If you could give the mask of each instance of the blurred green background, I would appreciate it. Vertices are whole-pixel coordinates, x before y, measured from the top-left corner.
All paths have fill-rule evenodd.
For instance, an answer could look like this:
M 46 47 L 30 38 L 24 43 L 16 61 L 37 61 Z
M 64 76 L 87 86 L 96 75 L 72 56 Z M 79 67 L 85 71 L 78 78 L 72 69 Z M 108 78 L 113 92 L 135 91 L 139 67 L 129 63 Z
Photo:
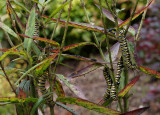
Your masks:
M 91 32 L 86 30 L 69 27 L 67 34 L 65 45 L 65 46 L 76 43 L 83 42 L 87 42 L 94 41 L 93 36 Z M 97 26 L 103 27 L 102 21 L 101 19 L 99 9 L 93 4 L 99 2 L 99 0 L 84 0 L 85 3 L 88 15 L 92 23 Z M 87 23 L 86 17 L 83 8 L 82 8 L 80 0 L 73 0 L 72 8 L 71 12 L 70 21 L 77 22 L 82 22 Z M 135 0 L 118 0 L 117 7 L 120 10 L 124 8 L 119 14 L 119 18 L 123 20 L 127 19 L 130 15 L 130 14 L 133 9 L 135 2 Z M 98 53 L 97 49 L 92 46 L 84 46 L 86 47 L 81 47 L 77 49 L 74 49 L 66 53 L 83 56 L 87 57 L 91 55 L 97 55 Z M 10 18 L 9 17 L 6 10 L 6 1 L 2 0 L 0 0 L 0 20 L 7 25 L 13 29 Z M 0 75 L 0 97 L 5 97 L 14 96 L 11 92 L 11 90 L 7 82 L 4 77 Z M 63 0 L 51 0 L 46 6 L 44 10 L 44 14 L 48 16 L 52 13 L 52 11 L 59 7 L 62 4 Z M 28 16 L 22 8 L 17 5 L 12 1 L 12 5 L 18 15 L 24 24 L 26 24 L 27 20 L 27 16 Z M 15 113 L 15 109 L 13 105 L 8 104 L 4 106 L 0 106 L 0 114 L 3 115 L 14 115 Z M 0 31 L 0 45 L 3 49 L 7 49 L 11 47 L 8 42 L 5 35 L 3 30 L 1 28 Z M 65 27 L 61 25 L 60 24 L 57 28 L 54 38 L 54 40 L 60 43 L 62 39 Z M 48 24 L 47 23 L 45 31 L 47 34 L 47 38 L 50 38 L 53 31 L 53 29 L 55 25 L 53 22 Z M 146 50 L 142 50 L 142 52 L 138 54 L 141 56 L 138 63 L 147 65 L 148 61 L 142 62 L 142 60 L 144 61 L 144 57 L 147 61 L 146 53 Z M 68 13 L 68 6 L 66 6 L 61 16 L 61 20 L 66 20 Z M 18 62 L 10 66 L 15 66 L 15 68 L 19 68 L 23 67 L 25 68 L 26 66 L 24 62 Z M 26 2 L 30 3 L 29 11 L 34 4 L 34 2 L 33 1 L 21 0 L 16 0 L 23 4 Z M 137 10 L 139 10 L 146 4 L 146 0 L 140 0 Z M 113 22 L 109 21 L 111 20 L 106 19 L 106 23 L 108 29 L 114 27 Z M 140 24 L 139 23 L 141 16 L 138 17 L 140 18 L 138 18 L 132 22 L 132 26 L 133 24 L 136 29 L 136 24 Z M 99 41 L 103 39 L 103 35 L 100 33 L 96 32 L 97 37 Z M 4 60 L 6 64 L 5 66 L 9 65 L 11 57 L 8 57 Z M 14 39 L 11 35 L 10 37 L 14 44 L 19 44 L 16 39 Z M 156 17 L 158 17 L 158 14 L 154 16 L 148 13 L 147 16 L 148 19 L 151 15 L 151 18 Z M 152 24 L 151 22 L 149 27 L 144 24 L 144 28 L 152 29 L 150 28 L 153 26 Z M 44 38 L 43 34 L 42 27 L 40 27 L 40 36 Z M 160 60 L 156 58 L 157 59 L 150 63 L 148 64 L 152 65 L 154 63 L 158 64 L 156 63 Z M 157 51 L 158 50 L 156 53 L 160 53 L 159 52 L 160 47 L 158 43 Z M 10 77 L 17 78 L 16 74 L 12 74 Z M 102 4 L 105 9 L 106 7 L 104 0 L 103 2 L 102 0 Z M 155 10 L 154 7 L 151 7 L 150 11 Z M 115 41 L 111 40 L 111 45 L 117 41 Z M 53 18 L 57 18 L 59 14 L 58 14 Z M 103 43 L 102 45 L 105 51 L 105 47 Z M 109 0 L 110 4 L 113 0 Z M 147 32 L 142 34 L 142 36 L 146 34 Z M 155 28 L 156 27 L 153 27 L 153 32 Z M 160 26 L 156 28 L 160 29 Z M 144 39 L 148 37 L 144 36 Z M 153 40 L 150 41 L 151 44 Z M 155 45 L 155 42 L 152 44 Z M 3 53 L 1 52 L 0 52 L 1 55 Z M 18 31 L 20 31 L 19 28 Z M 158 66 L 154 67 L 155 68 Z M 14 78 L 13 81 L 14 83 Z

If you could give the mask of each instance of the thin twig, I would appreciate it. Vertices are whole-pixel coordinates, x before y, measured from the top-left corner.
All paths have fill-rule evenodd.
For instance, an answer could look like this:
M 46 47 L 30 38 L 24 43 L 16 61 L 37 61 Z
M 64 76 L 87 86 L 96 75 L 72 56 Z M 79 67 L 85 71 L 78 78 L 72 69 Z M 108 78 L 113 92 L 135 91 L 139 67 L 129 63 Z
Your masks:
M 53 78 L 55 81 L 56 77 L 55 74 L 57 65 L 59 64 L 59 61 L 63 50 L 64 44 L 66 38 L 68 27 L 68 26 L 70 15 L 71 8 L 72 4 L 72 0 L 70 0 L 68 11 L 67 21 L 66 21 L 64 34 L 62 40 L 60 48 L 60 50 L 57 61 L 56 60 L 55 66 L 53 71 L 54 75 Z
M 5 71 L 3 66 L 0 60 L 0 65 L 5 76 L 5 77 L 7 80 L 12 89 L 16 96 L 17 96 L 17 95 L 16 91 L 11 83 L 9 78 Z
M 140 40 L 139 35 L 144 21 L 148 8 L 146 9 L 145 10 L 142 16 L 142 17 L 139 28 L 138 27 L 138 31 L 135 38 L 135 41 L 139 41 Z M 149 0 L 148 0 L 146 6 L 148 6 L 149 2 Z
M 58 18 L 56 22 L 56 24 L 53 30 L 50 40 L 54 40 L 53 39 L 55 32 L 60 20 L 63 9 L 64 8 L 62 8 L 59 14 Z M 64 0 L 63 4 L 67 2 L 67 0 Z
M 132 13 L 130 17 L 130 19 L 125 31 L 124 35 L 126 36 L 126 35 L 131 24 L 132 19 L 135 13 L 139 0 L 137 0 Z

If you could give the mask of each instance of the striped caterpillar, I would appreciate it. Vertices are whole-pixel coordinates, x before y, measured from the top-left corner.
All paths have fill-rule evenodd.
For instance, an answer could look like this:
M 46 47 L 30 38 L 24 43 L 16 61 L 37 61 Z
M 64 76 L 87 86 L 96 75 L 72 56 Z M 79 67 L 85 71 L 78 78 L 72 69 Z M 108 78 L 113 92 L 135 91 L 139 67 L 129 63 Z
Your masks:
M 48 92 L 45 87 L 45 83 L 47 78 L 47 76 L 45 72 L 43 75 L 39 77 L 38 82 L 38 87 L 39 87 L 42 94 L 42 95 L 46 95 L 44 97 L 46 102 L 49 104 L 51 104 L 53 100 L 53 98 L 51 94 L 48 94 Z

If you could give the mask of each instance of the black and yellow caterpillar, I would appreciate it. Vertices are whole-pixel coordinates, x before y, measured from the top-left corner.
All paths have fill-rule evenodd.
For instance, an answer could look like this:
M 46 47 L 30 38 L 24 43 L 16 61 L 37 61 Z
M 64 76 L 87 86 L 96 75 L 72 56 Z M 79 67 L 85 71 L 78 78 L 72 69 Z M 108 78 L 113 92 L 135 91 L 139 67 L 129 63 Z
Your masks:
M 44 73 L 43 75 L 39 77 L 38 82 L 38 87 L 39 87 L 42 94 L 42 95 L 46 95 L 44 97 L 46 102 L 49 104 L 51 104 L 53 102 L 53 98 L 51 94 L 48 94 L 48 90 L 46 90 L 45 85 L 45 84 L 47 77 L 48 74 Z
M 120 81 L 119 83 L 120 79 L 122 70 L 124 66 L 123 65 L 123 61 L 122 57 L 121 57 L 117 64 L 117 72 L 115 78 L 115 80 L 117 88 L 119 87 Z M 113 100 L 116 100 L 117 98 L 116 89 L 114 84 L 112 84 L 111 89 L 110 95 Z
M 130 55 L 128 47 L 127 40 L 124 34 L 125 31 L 123 30 L 122 29 L 119 33 L 118 41 L 120 44 L 121 49 L 122 51 L 122 55 L 124 62 L 127 67 L 131 69 L 135 69 L 136 67 L 136 65 L 134 64 L 132 64 Z
M 35 25 L 35 27 L 33 35 L 33 37 L 38 37 L 39 35 L 39 24 L 36 20 Z
M 105 98 L 106 100 L 110 98 L 110 92 L 112 84 L 112 80 L 110 75 L 109 72 L 109 68 L 105 67 L 104 66 L 103 73 L 104 77 L 106 81 L 107 85 L 105 96 Z

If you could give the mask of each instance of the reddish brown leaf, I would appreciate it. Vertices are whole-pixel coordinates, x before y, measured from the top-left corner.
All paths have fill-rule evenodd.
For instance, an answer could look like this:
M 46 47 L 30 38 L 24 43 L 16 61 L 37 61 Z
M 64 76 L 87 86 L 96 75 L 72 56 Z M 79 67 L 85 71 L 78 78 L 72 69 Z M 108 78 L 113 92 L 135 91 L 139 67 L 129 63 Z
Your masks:
M 82 43 L 78 43 L 67 46 L 63 47 L 63 51 L 67 51 L 81 46 L 88 45 L 96 45 L 94 43 L 88 42 L 80 42 Z M 60 49 L 51 49 L 53 50 L 49 50 L 52 52 L 56 52 Z
M 77 59 L 75 60 L 80 60 L 90 62 L 98 63 L 102 64 L 106 64 L 110 62 L 106 62 L 94 59 L 90 58 L 83 57 L 78 55 L 71 55 L 67 54 L 63 54 L 61 55 L 68 58 Z
M 137 77 L 133 79 L 130 83 L 125 86 L 118 94 L 119 97 L 124 97 L 127 92 L 132 88 L 135 83 L 139 80 L 140 76 L 137 76 Z
M 62 85 L 59 80 L 56 79 L 55 84 L 54 90 L 56 93 L 58 97 L 65 97 L 65 95 Z
M 20 88 L 19 87 L 19 91 L 18 98 L 21 99 L 22 98 L 26 98 L 27 96 L 27 94 Z
M 9 51 L 11 49 L 0 49 L 0 51 L 5 52 Z M 17 51 L 15 48 L 13 51 Z
M 100 65 L 90 64 L 92 65 L 88 65 L 88 66 L 81 69 L 73 73 L 66 78 L 68 78 L 73 79 L 71 78 L 76 78 L 76 77 L 85 75 L 95 70 L 100 67 L 102 66 Z
M 142 66 L 140 66 L 139 64 L 138 69 L 147 74 L 157 78 L 160 78 L 160 73 L 155 70 L 150 69 L 150 68 Z
M 146 10 L 152 2 L 154 0 L 151 0 L 149 4 L 145 7 L 141 9 L 141 10 L 136 13 L 135 14 L 132 19 L 133 20 L 136 18 Z M 129 23 L 130 18 L 127 19 L 120 24 L 119 23 L 119 27 L 123 27 L 125 25 Z
M 31 37 L 17 33 L 19 35 L 26 38 L 31 38 L 37 40 L 38 40 L 49 43 L 58 48 L 59 48 L 59 43 L 52 40 L 46 39 L 47 38 L 35 37 Z
M 148 109 L 149 109 L 149 107 L 146 107 L 142 108 L 131 111 L 121 114 L 122 115 L 140 115 L 141 114 Z

